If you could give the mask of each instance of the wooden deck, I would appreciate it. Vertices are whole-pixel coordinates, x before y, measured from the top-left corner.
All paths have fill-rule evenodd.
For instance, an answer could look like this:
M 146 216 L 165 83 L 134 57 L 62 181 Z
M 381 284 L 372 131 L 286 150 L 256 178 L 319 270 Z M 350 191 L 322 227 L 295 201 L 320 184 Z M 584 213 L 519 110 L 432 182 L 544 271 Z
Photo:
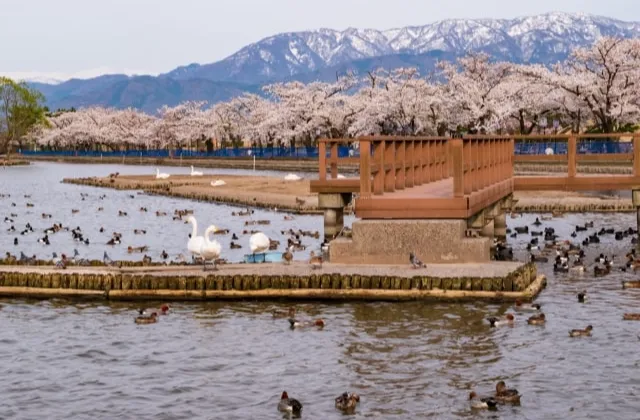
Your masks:
M 529 136 L 469 136 L 461 138 L 435 137 L 396 137 L 384 136 L 362 137 L 356 140 L 336 139 L 323 139 L 320 143 L 319 179 L 311 182 L 311 191 L 319 193 L 358 193 L 355 205 L 356 215 L 363 219 L 436 219 L 467 218 L 518 190 L 540 191 L 551 190 L 582 191 L 615 190 L 640 188 L 640 134 L 610 134 Z M 578 154 L 579 142 L 603 138 L 633 141 L 633 150 L 628 153 Z M 577 175 L 578 162 L 630 162 L 633 167 L 633 175 Z M 514 155 L 514 141 L 566 142 L 566 153 L 558 155 Z M 545 176 L 514 176 L 513 167 L 515 162 L 534 162 L 567 165 L 567 173 Z M 337 179 L 338 167 L 344 164 L 352 165 L 359 161 L 360 179 Z M 339 158 L 337 152 L 339 143 L 358 142 L 360 157 Z

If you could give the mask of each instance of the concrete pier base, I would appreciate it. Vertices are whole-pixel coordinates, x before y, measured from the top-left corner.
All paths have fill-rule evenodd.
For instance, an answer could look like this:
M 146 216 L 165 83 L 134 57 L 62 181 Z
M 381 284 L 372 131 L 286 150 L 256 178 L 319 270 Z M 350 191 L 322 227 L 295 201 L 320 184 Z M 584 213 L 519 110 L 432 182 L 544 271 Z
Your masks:
M 494 235 L 498 241 L 505 241 L 507 235 L 506 231 L 507 227 L 506 217 L 506 213 L 503 211 L 498 214 L 493 220 L 494 224 Z
M 335 238 L 342 230 L 344 226 L 344 209 L 349 203 L 352 197 L 352 194 L 340 193 L 322 193 L 318 195 L 318 207 L 324 211 L 324 239 L 329 241 Z
M 486 262 L 490 261 L 490 247 L 492 239 L 482 237 L 466 238 L 467 220 L 431 219 L 429 220 L 359 220 L 352 224 L 352 239 L 339 238 L 330 243 L 330 261 L 334 263 L 357 264 L 409 264 L 409 253 L 414 252 L 424 263 L 457 263 Z

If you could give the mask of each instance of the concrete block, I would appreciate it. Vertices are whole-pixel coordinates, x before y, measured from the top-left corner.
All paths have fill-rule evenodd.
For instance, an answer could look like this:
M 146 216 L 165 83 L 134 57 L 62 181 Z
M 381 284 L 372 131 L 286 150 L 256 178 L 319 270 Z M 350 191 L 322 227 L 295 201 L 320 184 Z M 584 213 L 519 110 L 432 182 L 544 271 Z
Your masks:
M 413 251 L 424 263 L 451 263 L 484 262 L 489 261 L 491 238 L 465 238 L 465 232 L 467 225 L 467 220 L 358 220 L 352 224 L 353 233 L 351 240 L 341 238 L 331 242 L 329 251 L 331 263 L 388 264 L 409 264 L 409 253 Z

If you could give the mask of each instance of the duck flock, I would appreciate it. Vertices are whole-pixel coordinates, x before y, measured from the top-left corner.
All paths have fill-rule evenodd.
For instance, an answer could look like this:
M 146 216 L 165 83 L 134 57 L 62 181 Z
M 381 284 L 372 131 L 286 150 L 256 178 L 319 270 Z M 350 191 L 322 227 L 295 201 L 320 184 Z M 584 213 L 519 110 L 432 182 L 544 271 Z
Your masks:
M 228 206 L 215 206 L 218 219 L 235 227 L 235 229 L 211 224 L 204 233 L 199 232 L 193 209 L 178 208 L 170 209 L 151 209 L 148 203 L 137 204 L 143 194 L 126 194 L 126 204 L 106 215 L 111 197 L 106 194 L 93 194 L 81 192 L 75 199 L 67 200 L 68 209 L 55 211 L 50 207 L 41 212 L 32 200 L 33 194 L 0 194 L 0 202 L 4 201 L 8 209 L 3 218 L 5 234 L 10 237 L 10 248 L 2 253 L 5 264 L 34 264 L 43 262 L 65 268 L 70 265 L 89 266 L 98 262 L 107 265 L 116 265 L 120 263 L 119 258 L 112 258 L 113 251 L 131 261 L 137 261 L 143 265 L 168 264 L 201 264 L 212 263 L 214 267 L 233 261 L 240 261 L 239 255 L 282 251 L 281 259 L 286 265 L 297 259 L 307 261 L 313 269 L 322 264 L 321 252 L 327 246 L 320 238 L 320 232 L 316 229 L 302 229 L 302 225 L 310 226 L 309 219 L 313 216 L 301 216 L 302 223 L 298 223 L 298 217 L 277 210 L 257 212 L 253 209 L 231 210 L 221 218 L 218 213 Z M 189 229 L 170 226 L 172 231 L 180 231 L 185 240 L 173 238 L 168 244 L 158 246 L 157 235 L 167 235 L 167 225 L 191 223 L 193 229 L 189 235 Z M 95 223 L 95 220 L 109 220 L 131 228 L 125 230 Z M 82 226 L 74 219 L 82 215 L 86 218 L 88 213 L 93 224 L 89 226 Z M 96 258 L 95 247 L 101 248 L 102 260 Z

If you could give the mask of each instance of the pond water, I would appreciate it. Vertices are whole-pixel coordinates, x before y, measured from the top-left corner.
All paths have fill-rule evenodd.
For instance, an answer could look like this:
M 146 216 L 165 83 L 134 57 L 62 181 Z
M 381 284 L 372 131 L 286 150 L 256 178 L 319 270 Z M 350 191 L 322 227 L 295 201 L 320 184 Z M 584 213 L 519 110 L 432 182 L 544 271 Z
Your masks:
M 40 259 L 51 258 L 52 252 L 69 256 L 77 249 L 82 258 L 102 260 L 105 250 L 112 259 L 142 260 L 143 254 L 127 252 L 127 247 L 149 246 L 147 254 L 158 262 L 163 251 L 168 252 L 170 261 L 180 254 L 188 256 L 186 245 L 192 227 L 183 220 L 173 221 L 174 209 L 192 209 L 198 222 L 198 232 L 201 236 L 210 224 L 231 231 L 226 235 L 214 235 L 223 247 L 222 257 L 230 261 L 241 261 L 244 254 L 249 253 L 249 234 L 241 234 L 245 230 L 261 230 L 272 239 L 280 241 L 282 251 L 289 235 L 282 235 L 281 230 L 322 231 L 323 221 L 321 216 L 294 216 L 294 220 L 284 220 L 285 213 L 257 209 L 250 217 L 231 216 L 240 208 L 175 198 L 139 194 L 135 191 L 114 190 L 65 184 L 60 182 L 63 178 L 72 177 L 104 176 L 116 172 L 131 174 L 154 174 L 155 167 L 138 166 L 35 163 L 29 166 L 0 168 L 0 195 L 10 193 L 10 197 L 0 198 L 0 217 L 3 222 L 7 217 L 14 222 L 3 223 L 0 235 L 0 251 L 18 255 L 22 252 L 29 256 L 34 255 Z M 89 246 L 75 241 L 71 232 L 60 232 L 49 235 L 50 246 L 37 242 L 44 237 L 44 231 L 55 223 L 59 223 L 72 229 L 80 226 L 84 238 L 89 239 Z M 197 169 L 207 174 L 254 174 L 258 176 L 284 176 L 282 172 Z M 296 253 L 296 258 L 306 258 L 310 250 L 319 247 L 321 240 L 303 236 L 302 243 L 308 247 L 305 252 Z M 122 233 L 122 244 L 114 246 L 106 245 L 114 232 Z M 172 174 L 189 173 L 187 168 L 165 167 L 160 170 Z M 270 220 L 270 225 L 245 225 L 245 221 Z M 237 235 L 241 249 L 231 249 L 232 233 Z M 34 228 L 34 233 L 20 235 L 28 222 Z M 155 211 L 166 212 L 167 216 L 157 217 Z M 146 231 L 146 234 L 134 234 L 135 230 Z M 42 218 L 43 213 L 50 214 L 51 218 Z M 11 226 L 15 226 L 15 232 L 7 232 Z M 350 224 L 353 218 L 347 217 L 345 223 Z M 119 216 L 119 211 L 126 212 L 127 216 Z M 143 206 L 148 212 L 139 211 Z M 18 245 L 13 244 L 17 237 Z
M 595 279 L 590 268 L 585 274 L 554 274 L 550 262 L 538 266 L 548 277 L 548 286 L 537 299 L 548 319 L 546 326 L 528 326 L 525 321 L 529 314 L 517 314 L 514 327 L 490 328 L 485 318 L 513 311 L 511 305 L 480 303 L 307 303 L 296 305 L 301 317 L 323 317 L 327 326 L 322 330 L 290 330 L 285 319 L 271 319 L 270 309 L 287 307 L 286 303 L 266 302 L 172 304 L 172 313 L 153 325 L 134 325 L 136 303 L 0 300 L 0 351 L 3 391 L 0 395 L 0 418 L 27 419 L 42 417 L 60 419 L 282 419 L 275 406 L 283 389 L 303 403 L 302 419 L 344 419 L 333 407 L 333 398 L 345 391 L 359 392 L 362 400 L 353 418 L 407 419 L 427 418 L 514 419 L 638 419 L 640 322 L 621 321 L 623 312 L 639 312 L 640 289 L 622 290 L 620 280 L 637 278 L 636 274 L 615 269 L 607 276 Z M 127 193 L 57 184 L 59 178 L 73 172 L 85 176 L 115 170 L 105 167 L 38 165 L 13 171 L 10 181 L 0 171 L 0 190 L 14 194 L 24 194 L 19 188 L 31 188 L 35 216 L 47 208 L 76 206 L 81 191 L 96 197 L 103 192 L 122 207 L 127 203 Z M 592 219 L 596 228 L 578 234 L 577 241 L 601 227 L 635 227 L 635 214 L 583 214 L 543 222 L 567 238 L 576 225 Z M 472 389 L 488 395 L 500 379 L 523 394 L 521 407 L 501 406 L 494 412 L 472 411 L 466 398 Z M 148 202 L 164 209 L 194 207 L 201 218 L 231 212 L 231 208 L 191 202 L 154 197 L 136 197 L 131 209 Z M 610 234 L 599 243 L 586 248 L 588 264 L 601 252 L 621 258 L 631 247 L 629 238 L 617 242 Z M 569 338 L 567 330 L 590 324 L 594 326 L 593 337 Z M 510 240 L 520 258 L 525 258 L 529 234 Z M 182 244 L 188 227 L 167 222 Z M 532 223 L 536 215 L 508 220 L 510 227 Z M 578 304 L 576 292 L 587 289 L 588 303 Z M 122 218 L 114 217 L 108 222 L 124 231 Z M 319 217 L 309 217 L 309 226 L 321 226 Z M 160 227 L 146 238 L 163 234 Z M 77 201 L 68 206 L 59 197 Z M 94 223 L 88 215 L 83 226 Z M 90 254 L 93 244 L 81 252 Z

